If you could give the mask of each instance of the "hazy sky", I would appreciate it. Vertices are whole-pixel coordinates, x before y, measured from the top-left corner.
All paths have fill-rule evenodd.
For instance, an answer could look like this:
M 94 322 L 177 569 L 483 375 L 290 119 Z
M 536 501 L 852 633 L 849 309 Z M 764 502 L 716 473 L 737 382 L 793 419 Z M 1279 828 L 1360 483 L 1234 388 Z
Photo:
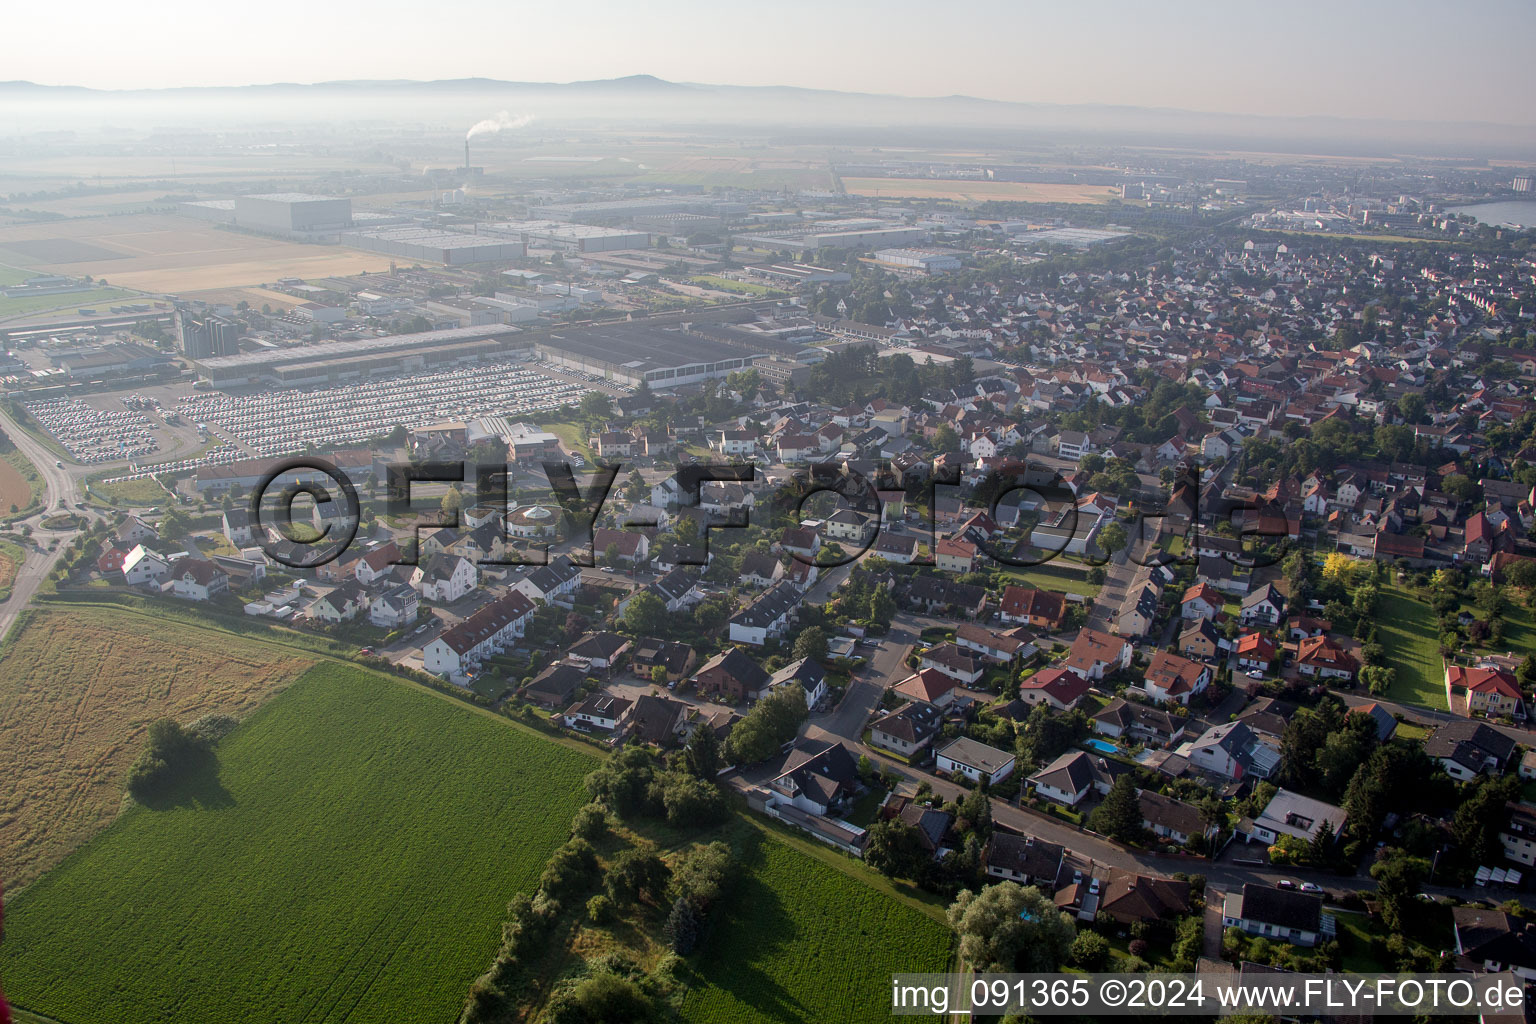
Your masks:
M 1242 113 L 1534 122 L 1536 6 L 1531 0 L 1293 0 L 1287 3 L 1102 0 L 961 0 L 955 2 L 796 0 L 751 5 L 727 0 L 595 0 L 577 4 L 523 4 L 494 0 L 384 1 L 347 5 L 273 0 L 255 6 L 167 0 L 146 7 L 114 0 L 75 0 L 69 3 L 23 3 L 7 10 L 0 46 L 0 77 L 45 83 L 124 88 L 388 78 L 430 79 L 478 76 L 520 81 L 571 81 L 646 73 L 677 81 L 754 85 L 785 85 L 928 96 L 957 94 L 1021 101 L 1124 104 Z

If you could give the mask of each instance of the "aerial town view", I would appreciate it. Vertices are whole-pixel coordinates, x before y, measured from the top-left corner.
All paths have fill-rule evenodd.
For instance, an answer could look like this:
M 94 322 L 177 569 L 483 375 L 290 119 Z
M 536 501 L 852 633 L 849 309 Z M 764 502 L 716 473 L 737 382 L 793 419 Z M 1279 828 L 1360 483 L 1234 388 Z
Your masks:
M 1536 987 L 1536 8 L 1525 0 L 1275 7 L 1182 3 L 708 6 L 689 0 L 548 10 L 467 0 L 412 10 L 305 5 L 133 8 L 87 1 L 8 12 L 0 52 L 0 1024 L 817 1024 L 1158 1016 L 1191 1021 L 1526 1020 Z

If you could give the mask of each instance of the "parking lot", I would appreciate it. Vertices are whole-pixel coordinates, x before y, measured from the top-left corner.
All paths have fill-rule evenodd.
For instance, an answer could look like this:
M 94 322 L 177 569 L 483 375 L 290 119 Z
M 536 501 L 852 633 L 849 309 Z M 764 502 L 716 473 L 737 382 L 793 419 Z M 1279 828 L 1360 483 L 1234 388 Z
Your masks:
M 198 393 L 184 399 L 178 410 L 185 419 L 222 429 L 259 456 L 272 457 L 316 447 L 353 443 L 375 437 L 401 425 L 409 428 L 448 420 L 470 420 L 496 414 L 514 420 L 577 401 L 591 387 L 556 379 L 523 363 L 493 363 L 431 372 L 404 374 L 330 387 L 248 394 Z

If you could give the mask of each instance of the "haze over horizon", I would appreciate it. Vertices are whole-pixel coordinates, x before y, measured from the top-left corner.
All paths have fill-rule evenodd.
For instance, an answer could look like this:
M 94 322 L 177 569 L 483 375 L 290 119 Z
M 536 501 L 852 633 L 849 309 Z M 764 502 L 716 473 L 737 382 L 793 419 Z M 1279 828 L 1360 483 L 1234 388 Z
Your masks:
M 831 7 L 791 0 L 772 15 L 684 0 L 662 0 L 642 7 L 606 2 L 577 24 L 565 9 L 520 9 L 467 0 L 430 12 L 390 0 L 358 14 L 280 0 L 264 7 L 261 20 L 275 32 L 252 32 L 246 11 L 172 1 L 159 9 L 155 35 L 143 37 L 143 11 L 92 0 L 65 7 L 32 6 L 15 11 L 0 56 L 7 79 L 108 90 L 402 79 L 420 81 L 477 77 L 519 82 L 572 82 L 649 74 L 668 81 L 738 86 L 782 86 L 911 97 L 967 96 L 1013 102 L 1170 108 L 1200 113 L 1425 121 L 1476 121 L 1531 126 L 1536 69 L 1525 50 L 1536 33 L 1536 6 L 1516 0 L 1480 0 L 1458 10 L 1454 25 L 1423 0 L 1335 5 L 1309 0 L 1292 6 L 1281 21 L 1259 7 L 1216 7 L 1185 0 L 1161 6 L 1154 20 L 1130 0 L 1108 0 L 1089 12 L 1045 5 L 973 0 L 935 23 L 931 8 L 908 1 Z M 65 60 L 51 40 L 69 40 Z

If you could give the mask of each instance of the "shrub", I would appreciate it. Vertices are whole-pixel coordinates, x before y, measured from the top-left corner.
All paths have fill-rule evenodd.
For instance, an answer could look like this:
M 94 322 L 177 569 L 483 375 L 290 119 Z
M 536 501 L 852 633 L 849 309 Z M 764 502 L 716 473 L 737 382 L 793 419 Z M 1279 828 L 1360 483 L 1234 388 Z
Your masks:
M 615 917 L 615 906 L 613 900 L 605 894 L 599 893 L 587 900 L 586 909 L 589 917 L 595 924 L 605 924 Z
M 1093 972 L 1101 970 L 1108 961 L 1111 949 L 1107 940 L 1096 932 L 1082 931 L 1073 942 L 1070 953 L 1071 960 L 1074 965 L 1086 971 Z
M 1149 943 L 1144 939 L 1132 939 L 1128 945 L 1128 950 L 1131 956 L 1138 958 L 1144 958 L 1149 948 Z

